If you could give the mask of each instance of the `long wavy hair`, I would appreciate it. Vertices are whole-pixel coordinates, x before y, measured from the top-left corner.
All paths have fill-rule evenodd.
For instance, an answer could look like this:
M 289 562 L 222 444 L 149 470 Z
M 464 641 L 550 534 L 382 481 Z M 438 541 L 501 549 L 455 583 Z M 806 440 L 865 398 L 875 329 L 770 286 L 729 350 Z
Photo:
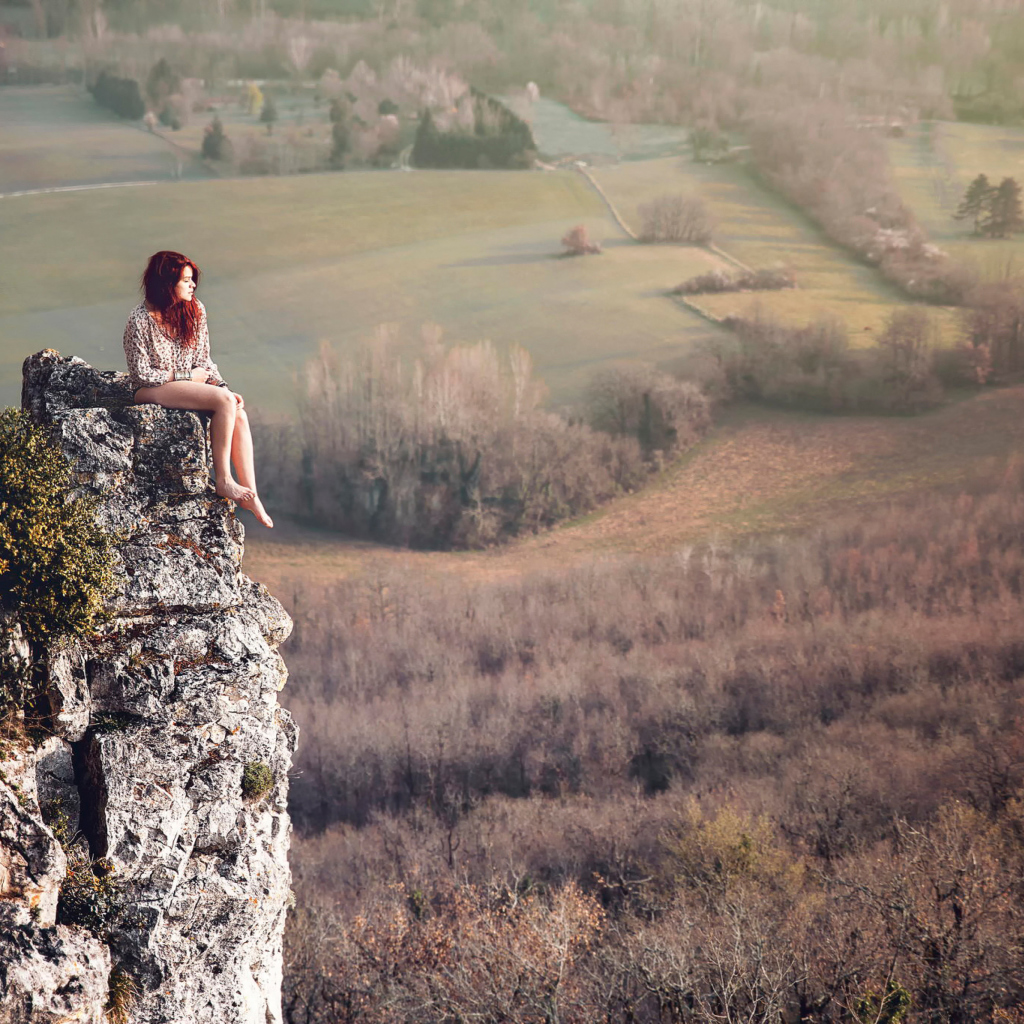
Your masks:
M 197 289 L 201 275 L 198 266 L 186 256 L 174 251 L 159 251 L 150 257 L 141 282 L 146 301 L 161 314 L 167 332 L 177 339 L 184 349 L 194 349 L 198 339 L 201 315 L 199 305 L 195 297 L 186 302 L 176 300 L 174 292 L 185 268 L 190 266 Z

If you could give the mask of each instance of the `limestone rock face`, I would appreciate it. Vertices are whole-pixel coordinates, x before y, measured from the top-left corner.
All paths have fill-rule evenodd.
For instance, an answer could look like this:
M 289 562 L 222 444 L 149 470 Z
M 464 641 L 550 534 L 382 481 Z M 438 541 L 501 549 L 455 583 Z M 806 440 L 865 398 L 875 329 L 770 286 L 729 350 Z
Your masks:
M 281 939 L 289 898 L 287 780 L 297 730 L 276 699 L 287 673 L 276 648 L 289 634 L 292 623 L 276 599 L 240 572 L 244 532 L 229 503 L 217 497 L 209 483 L 206 426 L 196 414 L 133 404 L 123 374 L 100 373 L 80 360 L 45 351 L 26 360 L 22 405 L 51 430 L 70 460 L 80 492 L 101 496 L 100 521 L 119 535 L 120 587 L 108 604 L 112 617 L 88 643 L 29 652 L 14 623 L 0 629 L 0 643 L 31 658 L 43 679 L 52 737 L 16 758 L 1 761 L 0 794 L 0 1023 L 70 1020 L 100 1021 L 111 969 L 138 991 L 129 1018 L 142 1024 L 263 1024 L 280 1021 Z M 67 897 L 57 900 L 66 869 L 64 853 L 47 824 L 61 812 L 82 835 L 98 871 L 116 881 L 116 907 L 89 927 L 65 925 Z M 255 761 L 270 767 L 275 785 L 266 795 L 246 796 L 242 789 L 243 771 Z

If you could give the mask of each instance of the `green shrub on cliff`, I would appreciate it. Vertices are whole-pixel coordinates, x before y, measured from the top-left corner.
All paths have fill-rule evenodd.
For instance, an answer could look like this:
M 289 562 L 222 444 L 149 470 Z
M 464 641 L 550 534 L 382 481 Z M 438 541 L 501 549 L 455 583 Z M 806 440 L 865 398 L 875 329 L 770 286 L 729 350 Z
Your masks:
M 96 498 L 69 498 L 73 478 L 67 461 L 43 428 L 34 425 L 27 413 L 10 407 L 0 412 L 0 608 L 14 613 L 30 639 L 38 641 L 88 635 L 102 610 L 104 596 L 114 588 L 112 539 L 95 523 Z
M 242 791 L 245 798 L 252 801 L 260 800 L 273 789 L 275 782 L 273 773 L 269 766 L 259 760 L 247 764 L 244 769 L 242 779 Z

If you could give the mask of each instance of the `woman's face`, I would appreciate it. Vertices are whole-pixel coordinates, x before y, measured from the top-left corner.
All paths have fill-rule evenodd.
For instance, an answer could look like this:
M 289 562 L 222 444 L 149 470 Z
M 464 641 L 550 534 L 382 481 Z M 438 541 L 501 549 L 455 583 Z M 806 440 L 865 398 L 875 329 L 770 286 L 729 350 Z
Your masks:
M 179 281 L 175 287 L 174 294 L 175 301 L 182 302 L 187 302 L 192 299 L 195 289 L 195 284 L 192 267 L 186 265 L 183 269 Z

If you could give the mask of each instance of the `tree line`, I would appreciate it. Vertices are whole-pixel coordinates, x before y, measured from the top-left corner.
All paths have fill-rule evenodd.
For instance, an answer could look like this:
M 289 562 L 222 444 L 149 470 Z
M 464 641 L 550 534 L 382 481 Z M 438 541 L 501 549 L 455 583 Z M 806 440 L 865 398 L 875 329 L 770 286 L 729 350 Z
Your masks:
M 592 381 L 587 406 L 580 414 L 563 415 L 542 408 L 543 385 L 534 377 L 530 355 L 518 346 L 503 354 L 489 343 L 445 347 L 437 329 L 426 328 L 414 353 L 403 352 L 394 333 L 384 329 L 351 357 L 326 347 L 304 368 L 296 423 L 256 425 L 255 436 L 267 500 L 281 496 L 299 517 L 351 534 L 420 548 L 478 547 L 538 530 L 590 510 L 614 496 L 639 487 L 662 460 L 693 445 L 709 426 L 709 403 L 700 388 L 644 365 L 626 364 L 603 371 Z

